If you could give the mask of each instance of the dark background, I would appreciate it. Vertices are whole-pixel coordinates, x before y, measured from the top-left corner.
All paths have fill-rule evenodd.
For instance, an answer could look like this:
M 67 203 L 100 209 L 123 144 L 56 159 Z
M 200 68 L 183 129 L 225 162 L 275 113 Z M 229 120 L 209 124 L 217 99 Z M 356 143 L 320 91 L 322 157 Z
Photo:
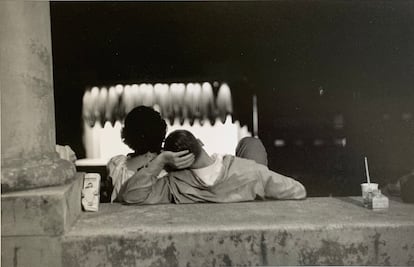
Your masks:
M 372 179 L 384 185 L 414 168 L 414 1 L 263 1 L 252 2 L 50 2 L 51 12 L 57 143 L 71 145 L 79 158 L 85 157 L 81 136 L 81 100 L 87 86 L 136 83 L 214 81 L 227 82 L 232 90 L 235 113 L 234 117 L 251 128 L 251 99 L 253 94 L 257 94 L 259 109 L 259 135 L 268 149 L 270 169 L 295 177 L 304 183 L 311 195 L 359 195 L 359 184 L 364 178 L 363 157 L 368 155 Z M 344 118 L 344 129 L 333 129 L 333 117 L 342 114 Z M 344 148 L 330 144 L 335 137 L 346 137 L 347 144 Z M 285 139 L 285 147 L 274 147 L 274 139 Z M 312 144 L 315 139 L 322 139 L 325 143 L 319 147 Z M 303 145 L 294 145 L 295 140 L 302 140 Z

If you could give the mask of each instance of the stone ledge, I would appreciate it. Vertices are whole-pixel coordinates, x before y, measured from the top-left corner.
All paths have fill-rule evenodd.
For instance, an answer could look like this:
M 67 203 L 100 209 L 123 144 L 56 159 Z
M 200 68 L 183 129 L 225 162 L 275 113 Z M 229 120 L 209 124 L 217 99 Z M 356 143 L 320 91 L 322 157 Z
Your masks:
M 389 211 L 375 212 L 362 207 L 360 198 L 348 198 L 310 198 L 304 201 L 277 201 L 219 204 L 160 205 L 154 206 L 125 206 L 117 204 L 103 204 L 98 213 L 83 213 L 81 217 L 63 238 L 63 266 L 96 266 L 100 264 L 114 266 L 227 266 L 286 265 L 414 265 L 414 205 L 391 200 Z
M 77 173 L 75 177 L 69 184 L 63 185 L 1 194 L 2 207 L 1 212 L 2 217 L 1 226 L 2 237 L 21 236 L 40 236 L 44 235 L 51 236 L 58 236 L 64 234 L 78 217 L 81 211 L 81 206 L 80 202 L 81 196 L 81 190 L 83 179 L 83 173 Z

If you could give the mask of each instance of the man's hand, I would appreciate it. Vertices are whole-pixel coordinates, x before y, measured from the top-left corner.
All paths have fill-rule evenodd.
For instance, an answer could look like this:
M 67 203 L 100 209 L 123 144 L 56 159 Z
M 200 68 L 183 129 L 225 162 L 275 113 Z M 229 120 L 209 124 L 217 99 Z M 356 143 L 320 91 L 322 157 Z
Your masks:
M 171 167 L 175 169 L 183 169 L 188 168 L 193 164 L 195 160 L 195 156 L 187 150 L 183 150 L 185 151 L 174 152 L 168 151 L 163 151 L 160 155 L 164 164 Z

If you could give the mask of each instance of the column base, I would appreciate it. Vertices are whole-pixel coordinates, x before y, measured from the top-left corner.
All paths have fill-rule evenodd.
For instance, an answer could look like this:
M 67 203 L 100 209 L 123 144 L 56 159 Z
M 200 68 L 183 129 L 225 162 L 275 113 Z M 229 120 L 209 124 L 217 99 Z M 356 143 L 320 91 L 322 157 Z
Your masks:
M 27 159 L 2 159 L 1 180 L 1 193 L 51 186 L 66 184 L 75 177 L 76 167 L 70 162 L 59 158 L 57 154 L 53 152 L 36 157 Z

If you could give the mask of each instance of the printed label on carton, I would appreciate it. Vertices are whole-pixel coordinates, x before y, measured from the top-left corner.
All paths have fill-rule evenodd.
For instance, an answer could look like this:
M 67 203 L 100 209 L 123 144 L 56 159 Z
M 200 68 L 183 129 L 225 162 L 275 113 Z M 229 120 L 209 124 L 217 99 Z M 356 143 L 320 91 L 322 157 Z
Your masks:
M 82 192 L 82 201 L 81 201 L 83 209 L 86 211 L 98 211 L 99 205 L 100 194 L 99 193 L 101 176 L 97 173 L 87 173 L 84 178 L 84 182 Z

